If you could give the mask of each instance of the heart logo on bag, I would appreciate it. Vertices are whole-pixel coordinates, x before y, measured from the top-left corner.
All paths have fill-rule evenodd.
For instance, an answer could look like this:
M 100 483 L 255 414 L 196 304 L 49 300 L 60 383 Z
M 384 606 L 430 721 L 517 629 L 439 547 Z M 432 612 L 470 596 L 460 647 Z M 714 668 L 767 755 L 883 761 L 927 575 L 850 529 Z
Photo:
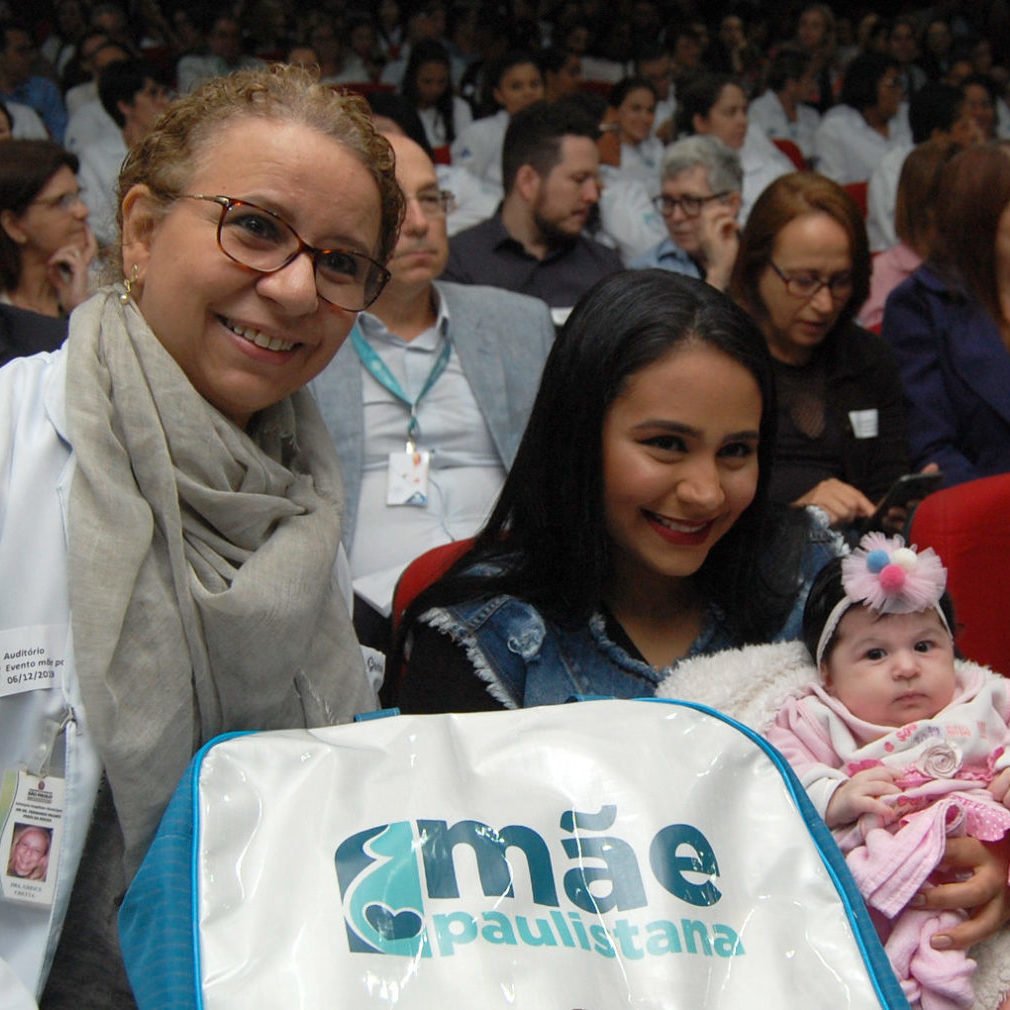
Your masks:
M 364 916 L 368 922 L 385 941 L 407 939 L 417 936 L 423 928 L 423 922 L 421 918 L 414 910 L 406 909 L 395 913 L 387 906 L 380 903 L 374 903 L 367 906 L 364 910 Z

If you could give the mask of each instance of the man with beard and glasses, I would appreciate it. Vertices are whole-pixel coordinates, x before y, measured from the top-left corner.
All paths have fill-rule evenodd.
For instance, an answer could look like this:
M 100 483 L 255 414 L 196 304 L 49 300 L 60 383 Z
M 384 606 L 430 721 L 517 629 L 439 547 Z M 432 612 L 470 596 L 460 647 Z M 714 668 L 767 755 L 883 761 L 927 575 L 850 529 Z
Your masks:
M 311 385 L 340 456 L 345 488 L 343 534 L 354 580 L 356 628 L 363 643 L 385 652 L 393 588 L 405 564 L 431 547 L 473 535 L 485 520 L 515 455 L 554 334 L 549 313 L 541 301 L 491 288 L 436 282 L 448 255 L 446 212 L 452 197 L 440 188 L 434 165 L 421 147 L 405 136 L 386 134 L 396 156 L 396 176 L 406 199 L 406 215 L 388 268 L 392 277 L 377 300 L 360 316 L 346 343 Z
M 579 297 L 600 279 L 622 268 L 619 254 L 582 233 L 600 197 L 599 160 L 596 142 L 599 132 L 595 122 L 579 105 L 567 101 L 534 104 L 514 116 L 505 135 L 502 160 L 505 195 L 498 215 L 452 237 L 445 279 L 470 284 L 487 284 L 538 297 L 551 307 L 555 322 L 562 322 Z

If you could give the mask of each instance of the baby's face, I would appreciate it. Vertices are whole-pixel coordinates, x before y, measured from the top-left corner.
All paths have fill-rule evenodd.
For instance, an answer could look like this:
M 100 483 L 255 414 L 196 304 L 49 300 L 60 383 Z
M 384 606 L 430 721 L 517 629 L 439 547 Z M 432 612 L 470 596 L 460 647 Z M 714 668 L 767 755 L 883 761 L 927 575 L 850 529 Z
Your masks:
M 899 615 L 878 615 L 863 607 L 856 606 L 847 611 L 838 626 L 834 648 L 821 667 L 826 689 L 859 718 L 877 725 L 896 727 L 934 716 L 951 702 L 956 687 L 952 641 L 935 610 Z

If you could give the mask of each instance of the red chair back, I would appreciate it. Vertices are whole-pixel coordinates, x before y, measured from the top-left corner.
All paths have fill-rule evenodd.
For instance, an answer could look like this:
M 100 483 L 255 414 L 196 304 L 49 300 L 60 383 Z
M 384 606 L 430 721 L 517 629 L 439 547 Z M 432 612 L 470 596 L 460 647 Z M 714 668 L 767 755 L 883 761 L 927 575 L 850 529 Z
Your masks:
M 986 665 L 1005 675 L 1010 674 L 1010 516 L 1010 473 L 973 481 L 932 493 L 916 509 L 911 521 L 910 540 L 920 547 L 932 546 L 948 568 L 948 588 L 954 602 L 958 625 L 957 644 L 967 658 Z
M 863 181 L 844 184 L 843 188 L 850 196 L 858 206 L 863 217 L 866 218 L 868 213 L 868 181 Z
M 447 572 L 449 568 L 473 546 L 474 538 L 465 538 L 430 549 L 409 563 L 402 573 L 394 590 L 391 613 L 392 628 L 394 635 L 405 612 L 417 596 L 430 585 Z
M 788 157 L 799 171 L 805 171 L 808 167 L 807 162 L 798 145 L 792 140 L 785 138 L 771 138 L 774 145 Z

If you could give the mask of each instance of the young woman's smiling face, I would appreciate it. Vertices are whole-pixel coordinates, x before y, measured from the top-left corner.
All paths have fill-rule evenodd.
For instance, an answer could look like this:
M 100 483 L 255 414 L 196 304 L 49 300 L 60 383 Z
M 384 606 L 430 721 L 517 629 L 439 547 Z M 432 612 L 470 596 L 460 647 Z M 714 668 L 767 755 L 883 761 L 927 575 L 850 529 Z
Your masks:
M 709 344 L 688 342 L 632 375 L 605 415 L 602 436 L 605 523 L 611 543 L 613 563 L 620 581 L 661 585 L 693 575 L 700 569 L 713 546 L 728 532 L 754 499 L 758 478 L 758 446 L 762 404 L 758 382 L 744 366 Z
M 220 205 L 206 200 L 178 199 L 165 210 L 139 186 L 124 199 L 124 276 L 138 273 L 134 296 L 147 323 L 202 396 L 242 428 L 254 413 L 283 399 L 312 379 L 337 352 L 357 314 L 332 305 L 318 296 L 312 257 L 304 252 L 280 270 L 262 274 L 231 260 L 217 245 Z M 275 213 L 313 247 L 350 249 L 374 257 L 381 218 L 378 186 L 358 158 L 336 140 L 302 124 L 246 116 L 226 127 L 199 153 L 185 193 L 241 198 Z

